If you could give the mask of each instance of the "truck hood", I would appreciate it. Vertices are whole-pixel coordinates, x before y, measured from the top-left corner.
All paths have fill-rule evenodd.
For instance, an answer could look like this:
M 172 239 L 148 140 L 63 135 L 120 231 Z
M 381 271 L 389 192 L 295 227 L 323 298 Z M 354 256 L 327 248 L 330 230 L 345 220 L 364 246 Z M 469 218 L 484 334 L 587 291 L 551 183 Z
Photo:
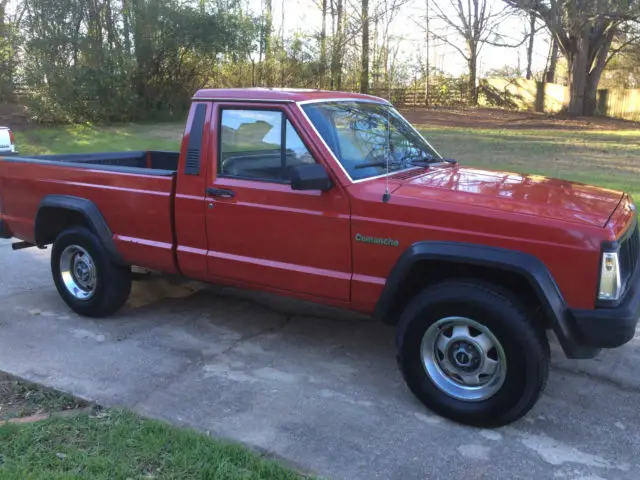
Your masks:
M 603 227 L 621 200 L 623 192 L 562 180 L 536 175 L 527 175 L 455 166 L 432 166 L 425 174 L 406 180 L 394 191 L 393 196 L 458 203 L 476 207 L 481 207 L 518 214 L 537 216 L 557 220 Z

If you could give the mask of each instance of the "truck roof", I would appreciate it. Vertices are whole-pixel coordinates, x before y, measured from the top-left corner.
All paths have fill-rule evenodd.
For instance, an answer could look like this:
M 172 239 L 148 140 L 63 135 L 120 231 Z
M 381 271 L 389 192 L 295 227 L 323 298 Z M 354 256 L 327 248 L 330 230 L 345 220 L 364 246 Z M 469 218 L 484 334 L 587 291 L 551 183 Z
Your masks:
M 250 88 L 202 89 L 196 92 L 193 99 L 201 99 L 220 100 L 224 99 L 235 100 L 248 100 L 283 102 L 297 102 L 317 100 L 346 99 L 365 100 L 388 103 L 386 100 L 375 96 L 356 93 L 310 89 L 275 88 L 250 87 Z

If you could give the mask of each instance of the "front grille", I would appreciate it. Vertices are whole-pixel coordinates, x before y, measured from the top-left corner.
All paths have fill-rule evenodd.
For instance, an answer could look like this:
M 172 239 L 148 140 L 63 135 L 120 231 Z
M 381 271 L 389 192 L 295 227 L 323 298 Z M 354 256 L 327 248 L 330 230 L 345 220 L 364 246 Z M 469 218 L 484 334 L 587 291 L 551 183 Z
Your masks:
M 632 231 L 627 233 L 621 241 L 620 248 L 620 259 L 621 281 L 624 286 L 634 272 L 640 253 L 640 234 L 637 221 L 632 228 Z

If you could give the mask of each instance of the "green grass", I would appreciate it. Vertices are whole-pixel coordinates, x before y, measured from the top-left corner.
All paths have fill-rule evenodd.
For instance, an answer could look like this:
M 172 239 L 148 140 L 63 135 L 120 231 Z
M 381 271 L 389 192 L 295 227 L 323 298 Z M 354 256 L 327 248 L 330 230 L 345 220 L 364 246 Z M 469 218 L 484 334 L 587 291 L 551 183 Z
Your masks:
M 99 479 L 159 479 L 282 480 L 303 478 L 272 461 L 267 460 L 241 447 L 216 441 L 205 435 L 189 430 L 176 428 L 164 423 L 146 419 L 123 410 L 107 410 L 96 416 L 84 414 L 68 418 L 53 418 L 45 421 L 21 425 L 0 425 L 0 477 L 4 480 L 40 479 L 44 480 Z
M 62 153 L 83 153 L 132 150 L 178 150 L 184 124 L 167 124 L 132 124 L 119 126 L 99 127 L 89 125 L 73 125 L 54 128 L 16 132 L 16 145 L 21 155 L 36 155 Z
M 424 135 L 443 156 L 457 158 L 462 164 L 521 173 L 529 173 L 555 177 L 626 191 L 640 199 L 640 130 L 597 131 L 545 130 L 520 130 L 513 129 L 497 130 L 450 128 L 417 126 Z
M 147 419 L 123 409 L 105 410 L 64 393 L 13 377 L 0 371 L 0 479 L 140 479 L 251 479 L 277 480 L 300 479 L 304 477 L 240 446 L 218 441 L 192 430 L 179 428 L 166 423 Z M 35 417 L 16 419 L 42 413 L 52 414 L 48 420 L 33 421 Z M 20 420 L 27 423 L 3 423 L 7 421 Z

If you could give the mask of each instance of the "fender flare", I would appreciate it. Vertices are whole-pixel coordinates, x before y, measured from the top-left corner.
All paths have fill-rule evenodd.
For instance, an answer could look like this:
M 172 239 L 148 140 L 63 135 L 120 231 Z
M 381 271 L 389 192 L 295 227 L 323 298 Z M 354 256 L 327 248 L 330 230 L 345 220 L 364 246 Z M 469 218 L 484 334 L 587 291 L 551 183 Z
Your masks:
M 65 210 L 77 213 L 83 216 L 89 227 L 105 248 L 113 262 L 124 266 L 126 263 L 116 248 L 112 233 L 99 209 L 93 201 L 84 198 L 72 196 L 52 194 L 46 196 L 41 200 L 36 214 L 35 223 L 35 244 L 40 247 L 45 246 L 45 221 L 47 213 L 47 209 L 52 209 Z
M 398 315 L 393 310 L 393 302 L 402 282 L 416 263 L 424 261 L 439 261 L 468 264 L 508 271 L 522 276 L 533 289 L 566 355 L 571 358 L 592 358 L 599 350 L 580 345 L 567 305 L 551 273 L 543 262 L 531 254 L 503 248 L 457 242 L 422 241 L 413 244 L 401 254 L 389 275 L 375 309 L 374 317 L 388 324 L 389 316 Z

